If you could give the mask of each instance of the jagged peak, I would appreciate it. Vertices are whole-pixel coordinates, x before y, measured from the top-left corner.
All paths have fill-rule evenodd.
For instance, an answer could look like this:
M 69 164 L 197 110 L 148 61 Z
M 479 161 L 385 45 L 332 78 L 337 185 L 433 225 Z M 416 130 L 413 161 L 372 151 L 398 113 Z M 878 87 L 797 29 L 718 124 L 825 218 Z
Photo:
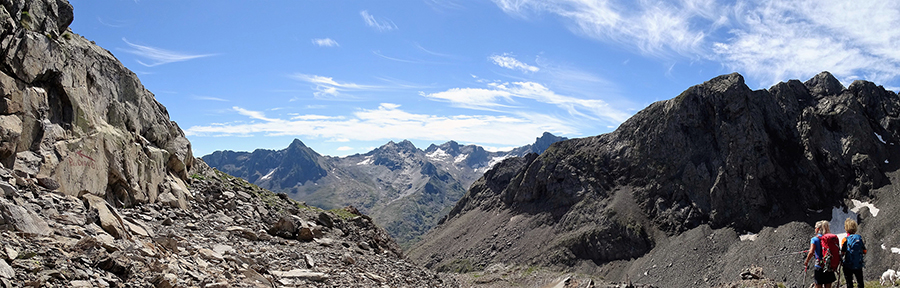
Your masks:
M 810 92 L 811 94 L 816 95 L 823 96 L 834 95 L 839 93 L 844 90 L 844 86 L 831 73 L 827 71 L 823 71 L 804 83 L 804 84 Z
M 702 84 L 701 85 L 715 92 L 723 93 L 728 91 L 737 89 L 740 90 L 749 90 L 749 87 L 745 85 L 744 77 L 736 72 L 731 74 L 721 75 L 710 80 Z
M 304 147 L 302 148 L 308 147 L 300 140 L 295 138 L 289 146 L 290 147 Z

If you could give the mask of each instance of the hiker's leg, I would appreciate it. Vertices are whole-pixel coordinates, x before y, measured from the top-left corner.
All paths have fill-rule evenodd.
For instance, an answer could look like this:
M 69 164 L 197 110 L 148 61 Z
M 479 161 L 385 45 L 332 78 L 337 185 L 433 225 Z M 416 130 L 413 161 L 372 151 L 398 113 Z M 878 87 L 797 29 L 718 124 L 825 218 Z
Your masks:
M 846 285 L 847 283 L 847 288 L 853 288 L 853 274 L 854 276 L 853 270 L 845 267 L 842 268 L 845 280 Z
M 862 269 L 857 269 L 854 273 L 856 276 L 857 281 L 858 285 L 859 288 L 864 288 L 863 273 Z

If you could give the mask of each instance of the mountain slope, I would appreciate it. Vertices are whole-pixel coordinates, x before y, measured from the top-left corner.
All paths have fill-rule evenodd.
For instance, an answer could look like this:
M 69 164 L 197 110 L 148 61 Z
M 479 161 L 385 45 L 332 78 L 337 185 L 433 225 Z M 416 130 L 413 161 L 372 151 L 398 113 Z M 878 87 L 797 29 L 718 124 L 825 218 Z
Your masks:
M 824 215 L 809 211 L 829 210 L 850 200 L 895 196 L 872 193 L 874 189 L 890 186 L 890 173 L 896 171 L 900 155 L 893 145 L 900 136 L 900 100 L 897 95 L 870 82 L 856 81 L 846 89 L 827 71 L 804 83 L 794 80 L 764 90 L 750 91 L 739 74 L 724 75 L 690 88 L 674 99 L 654 103 L 622 124 L 616 131 L 599 136 L 558 142 L 540 156 L 506 160 L 477 181 L 441 224 L 409 251 L 411 258 L 432 268 L 446 269 L 455 262 L 466 261 L 483 266 L 498 263 L 583 268 L 595 272 L 606 268 L 611 274 L 653 284 L 696 284 L 679 278 L 677 272 L 668 280 L 627 274 L 628 265 L 612 265 L 618 261 L 665 254 L 655 249 L 675 249 L 669 241 L 702 230 L 725 235 L 730 244 L 708 253 L 724 253 L 742 242 L 732 236 L 800 222 L 813 222 Z M 725 267 L 705 258 L 694 271 Z M 867 225 L 879 225 L 875 220 L 861 225 L 865 238 Z M 788 268 L 778 268 L 785 276 Z M 637 260 L 629 265 L 642 265 Z
M 390 142 L 367 153 L 351 155 L 346 157 L 328 157 L 319 155 L 296 139 L 288 148 L 279 151 L 257 150 L 251 153 L 245 152 L 217 151 L 203 158 L 209 165 L 229 174 L 245 179 L 264 188 L 286 193 L 295 199 L 328 209 L 351 205 L 370 215 L 404 246 L 413 243 L 439 221 L 463 195 L 468 187 L 494 164 L 504 159 L 542 151 L 551 143 L 565 138 L 545 133 L 533 143 L 507 152 L 490 152 L 477 145 L 461 145 L 453 140 L 440 145 L 430 145 L 426 150 L 421 150 L 408 141 Z

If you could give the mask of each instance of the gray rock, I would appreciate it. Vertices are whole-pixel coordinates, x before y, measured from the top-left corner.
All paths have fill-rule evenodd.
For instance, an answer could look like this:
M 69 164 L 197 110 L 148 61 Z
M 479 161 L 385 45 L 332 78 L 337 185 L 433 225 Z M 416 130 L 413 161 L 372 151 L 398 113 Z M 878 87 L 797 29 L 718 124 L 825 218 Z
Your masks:
M 16 274 L 13 268 L 6 263 L 6 261 L 0 260 L 0 277 L 10 279 L 15 279 Z
M 309 270 L 301 269 L 295 269 L 288 271 L 270 271 L 270 275 L 271 274 L 278 277 L 287 278 L 295 278 L 304 279 L 321 282 L 328 279 L 328 275 L 324 273 L 318 272 L 314 272 Z
M 269 228 L 268 233 L 272 235 L 290 239 L 296 238 L 295 236 L 297 233 L 297 226 L 292 216 L 285 215 L 280 218 L 273 226 Z
M 123 222 L 122 218 L 104 199 L 92 194 L 85 194 L 80 197 L 86 202 L 88 209 L 97 215 L 97 220 L 102 229 L 117 239 L 128 238 L 129 234 Z
M 13 230 L 31 234 L 42 235 L 48 235 L 52 233 L 52 231 L 45 220 L 38 215 L 26 209 L 0 198 L 0 227 L 6 226 Z

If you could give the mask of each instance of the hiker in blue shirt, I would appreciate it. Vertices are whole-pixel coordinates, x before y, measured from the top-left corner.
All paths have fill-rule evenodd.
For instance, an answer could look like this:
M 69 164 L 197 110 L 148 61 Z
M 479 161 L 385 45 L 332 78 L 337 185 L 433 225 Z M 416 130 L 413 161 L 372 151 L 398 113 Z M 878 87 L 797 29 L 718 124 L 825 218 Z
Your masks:
M 823 258 L 822 251 L 822 244 L 819 238 L 826 234 L 830 234 L 829 222 L 824 220 L 816 223 L 815 230 L 816 236 L 811 238 L 810 243 L 810 248 L 803 266 L 808 268 L 808 263 L 814 256 L 816 260 L 814 272 L 815 288 L 831 288 L 833 282 L 836 282 L 837 278 L 833 271 L 826 271 L 824 263 L 821 263 Z
M 864 256 L 867 252 L 864 242 L 859 234 L 856 234 L 858 230 L 858 223 L 852 219 L 847 218 L 844 223 L 845 230 L 848 234 L 841 243 L 841 250 L 843 270 L 844 275 L 848 288 L 853 288 L 853 278 L 855 277 L 859 288 L 864 288 L 863 275 L 862 269 L 864 266 Z

